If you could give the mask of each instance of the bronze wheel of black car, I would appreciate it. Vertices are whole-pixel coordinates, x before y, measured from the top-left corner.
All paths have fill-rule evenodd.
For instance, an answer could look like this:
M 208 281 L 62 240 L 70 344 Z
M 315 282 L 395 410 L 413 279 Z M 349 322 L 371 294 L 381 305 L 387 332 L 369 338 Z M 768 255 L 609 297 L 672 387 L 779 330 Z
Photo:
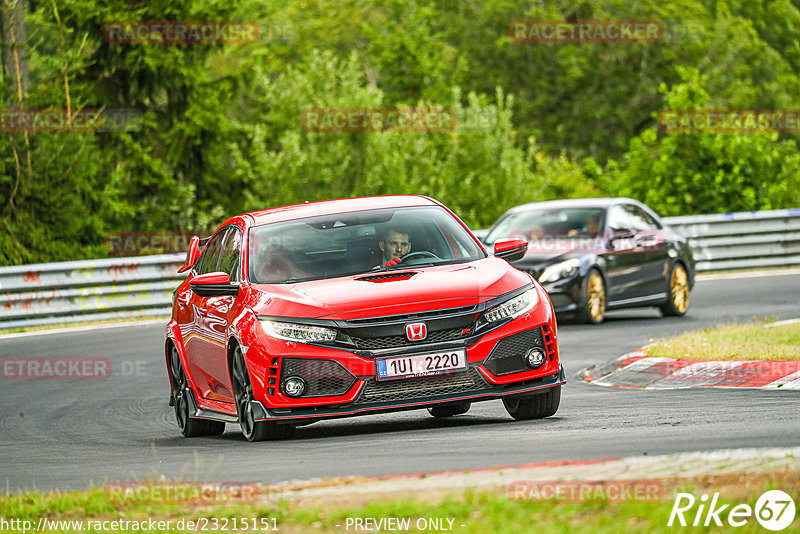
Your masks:
M 470 410 L 471 405 L 470 401 L 450 404 L 433 406 L 428 408 L 429 413 L 434 417 L 439 418 L 445 418 L 463 414 Z
M 254 399 L 250 380 L 243 354 L 241 348 L 237 346 L 234 350 L 231 373 L 234 392 L 234 396 L 240 427 L 246 439 L 251 442 L 269 440 L 273 440 L 290 438 L 294 433 L 294 426 L 285 423 L 281 424 L 271 421 L 255 421 L 253 406 Z
M 221 422 L 194 418 L 190 417 L 190 402 L 189 398 L 190 392 L 185 372 L 176 347 L 172 346 L 170 354 L 170 376 L 172 384 L 172 401 L 178 426 L 183 436 L 190 437 L 221 435 L 225 429 L 225 423 Z
M 508 413 L 516 420 L 526 420 L 543 418 L 551 416 L 557 412 L 560 402 L 560 396 L 561 387 L 557 386 L 549 389 L 545 392 L 531 396 L 513 396 L 503 398 L 503 403 Z
M 690 292 L 688 277 L 686 270 L 683 265 L 679 263 L 675 263 L 672 268 L 669 278 L 669 292 L 667 296 L 667 300 L 660 308 L 664 316 L 682 316 L 686 313 L 689 304 Z
M 597 324 L 602 323 L 606 308 L 606 293 L 603 279 L 598 269 L 592 267 L 583 280 L 581 286 L 580 302 L 579 302 L 576 314 L 578 320 L 582 322 Z

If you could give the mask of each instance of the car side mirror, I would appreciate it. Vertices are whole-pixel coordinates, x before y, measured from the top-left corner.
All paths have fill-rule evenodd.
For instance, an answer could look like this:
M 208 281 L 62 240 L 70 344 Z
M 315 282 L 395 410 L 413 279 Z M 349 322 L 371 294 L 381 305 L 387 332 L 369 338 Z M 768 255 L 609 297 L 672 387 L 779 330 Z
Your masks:
M 508 238 L 506 239 L 499 239 L 494 244 L 494 255 L 504 259 L 509 262 L 521 259 L 525 256 L 528 246 L 528 241 L 517 238 Z
M 200 241 L 199 237 L 195 235 L 191 238 L 187 252 L 186 259 L 183 265 L 179 268 L 177 272 L 180 273 L 184 272 L 190 269 L 194 266 L 198 259 L 201 253 L 200 248 Z
M 191 280 L 190 285 L 193 292 L 199 296 L 203 297 L 224 296 L 238 296 L 240 287 L 238 283 L 231 283 L 230 277 L 227 273 L 221 272 L 212 272 L 196 276 Z

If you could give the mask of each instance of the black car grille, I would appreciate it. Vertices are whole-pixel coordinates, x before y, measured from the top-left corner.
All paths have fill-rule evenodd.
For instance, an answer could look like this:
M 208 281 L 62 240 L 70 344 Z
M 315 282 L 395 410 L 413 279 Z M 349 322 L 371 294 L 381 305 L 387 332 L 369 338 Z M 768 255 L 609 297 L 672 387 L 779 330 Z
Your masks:
M 410 342 L 405 335 L 376 337 L 372 338 L 350 336 L 358 349 L 362 349 L 369 350 L 402 347 L 431 343 L 456 340 L 461 338 L 462 328 L 453 328 L 430 332 L 425 340 Z
M 541 328 L 537 327 L 513 335 L 502 339 L 498 342 L 483 365 L 494 375 L 499 376 L 524 371 L 531 369 L 526 365 L 524 358 L 526 351 L 535 346 L 545 349 L 542 336 Z
M 417 321 L 430 319 L 445 316 L 459 315 L 471 312 L 475 310 L 476 306 L 466 306 L 464 307 L 444 309 L 408 314 L 387 316 L 358 319 L 351 319 L 347 321 L 348 324 L 353 325 L 371 324 L 393 322 L 398 322 Z
M 281 372 L 281 380 L 290 376 L 299 376 L 305 381 L 307 390 L 302 397 L 310 397 L 344 395 L 348 392 L 357 379 L 340 364 L 334 360 L 295 358 L 283 358 Z
M 482 390 L 487 388 L 487 384 L 480 374 L 476 369 L 471 369 L 466 372 L 461 372 L 452 375 L 446 374 L 426 377 L 379 382 L 373 379 L 367 381 L 357 402 L 359 404 L 390 402 L 455 394 Z

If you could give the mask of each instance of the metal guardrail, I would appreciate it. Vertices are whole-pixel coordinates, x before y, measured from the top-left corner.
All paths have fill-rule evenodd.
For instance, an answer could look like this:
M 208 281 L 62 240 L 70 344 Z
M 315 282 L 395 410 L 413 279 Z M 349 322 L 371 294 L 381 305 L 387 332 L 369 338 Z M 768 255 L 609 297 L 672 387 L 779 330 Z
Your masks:
M 0 267 L 0 329 L 73 322 L 169 315 L 171 306 L 171 293 L 186 276 L 176 273 L 186 257 L 182 254 L 164 254 L 160 255 L 4 267 Z M 693 248 L 698 271 L 800 265 L 800 209 L 781 210 L 663 218 L 672 228 L 688 237 Z M 487 230 L 477 230 L 475 234 L 482 238 Z
M 784 209 L 779 210 L 673 217 L 663 218 L 664 222 L 689 239 L 699 271 L 741 269 L 800 265 L 800 209 Z
M 185 277 L 176 272 L 185 259 L 185 254 L 165 254 L 161 255 L 26 265 L 0 268 L 0 329 L 61 323 L 166 315 L 170 312 L 172 292 Z

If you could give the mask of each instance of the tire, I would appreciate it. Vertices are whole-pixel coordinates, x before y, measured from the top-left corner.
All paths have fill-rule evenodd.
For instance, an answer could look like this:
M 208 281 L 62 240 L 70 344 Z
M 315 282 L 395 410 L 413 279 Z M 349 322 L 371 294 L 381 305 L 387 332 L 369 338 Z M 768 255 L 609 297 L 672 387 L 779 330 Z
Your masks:
M 683 316 L 687 312 L 690 298 L 690 291 L 687 272 L 683 264 L 676 262 L 670 271 L 668 282 L 669 289 L 666 302 L 660 306 L 661 313 L 665 316 Z
M 170 354 L 170 376 L 172 384 L 173 398 L 173 405 L 177 423 L 182 435 L 186 437 L 215 436 L 223 434 L 225 429 L 225 423 L 221 422 L 194 418 L 190 416 L 189 388 L 187 378 L 176 347 L 172 346 Z
M 602 275 L 597 268 L 591 268 L 583 279 L 581 283 L 580 301 L 576 313 L 576 319 L 580 322 L 592 324 L 598 324 L 603 321 L 606 308 L 606 291 Z
M 561 386 L 556 386 L 549 389 L 544 393 L 533 396 L 514 396 L 503 398 L 503 403 L 510 416 L 517 420 L 525 420 L 545 418 L 554 415 L 557 411 L 560 403 L 561 391 Z
M 286 439 L 292 437 L 294 433 L 294 426 L 284 423 L 280 424 L 273 421 L 255 421 L 252 405 L 254 399 L 249 375 L 241 348 L 237 345 L 234 350 L 231 366 L 231 375 L 234 392 L 234 398 L 240 427 L 245 438 L 252 442 L 271 440 Z
M 470 401 L 450 404 L 440 405 L 429 407 L 428 410 L 431 415 L 436 418 L 445 418 L 463 414 L 469 411 L 471 405 Z

